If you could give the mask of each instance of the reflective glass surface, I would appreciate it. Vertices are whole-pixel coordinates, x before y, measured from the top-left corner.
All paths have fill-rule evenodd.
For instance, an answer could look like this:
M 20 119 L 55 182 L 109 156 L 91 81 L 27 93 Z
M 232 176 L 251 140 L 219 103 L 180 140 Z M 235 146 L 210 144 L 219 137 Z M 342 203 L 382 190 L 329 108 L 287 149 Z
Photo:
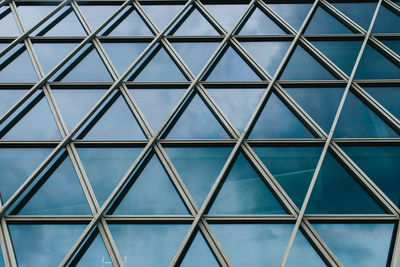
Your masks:
M 32 35 L 47 36 L 85 36 L 86 32 L 85 31 L 72 8 L 73 7 L 64 7 L 57 13 L 60 17 L 54 16 L 35 31 Z M 61 20 L 58 18 L 62 18 Z
M 377 4 L 373 2 L 345 3 L 339 3 L 341 2 L 335 3 L 333 2 L 332 5 L 342 12 L 351 19 L 366 30 L 368 30 L 371 20 L 371 19 L 376 8 Z
M 206 7 L 216 19 L 220 22 L 225 29 L 229 32 L 237 22 L 245 10 L 247 6 L 248 5 L 232 4 L 226 4 L 222 5 L 206 5 Z
M 383 44 L 387 46 L 391 49 L 396 53 L 399 55 L 400 55 L 400 40 L 382 40 Z
M 186 19 L 184 16 L 184 19 L 181 25 L 178 24 L 178 29 L 172 31 L 173 35 L 184 36 L 190 36 L 213 35 L 219 35 L 219 34 L 215 29 L 199 11 L 195 8 L 191 8 L 188 14 L 189 15 Z
M 390 112 L 398 118 L 400 118 L 400 105 L 398 105 L 398 100 L 400 97 L 400 87 L 364 87 L 365 90 L 382 105 Z
M 269 7 L 286 21 L 298 31 L 308 13 L 312 5 L 307 3 L 294 3 L 296 4 L 290 3 L 266 3 Z
M 90 245 L 84 253 L 82 257 L 78 260 L 77 267 L 98 266 L 106 266 L 111 263 L 111 260 L 109 256 L 101 236 L 98 232 L 95 236 L 90 239 Z M 97 232 L 99 231 L 94 231 Z
M 182 5 L 146 5 L 142 4 L 143 9 L 150 17 L 156 24 L 160 31 L 161 30 L 173 19 L 173 17 L 180 11 L 182 7 Z
M 313 16 L 311 21 L 307 27 L 305 33 L 308 34 L 344 34 L 351 33 L 351 31 L 345 26 L 330 14 L 321 7 L 318 7 Z
M 251 14 L 250 16 L 242 27 L 240 27 L 238 33 L 241 35 L 262 35 L 287 34 L 278 26 L 263 12 L 260 9 L 256 8 Z
M 35 82 L 38 78 L 33 67 L 33 65 L 28 53 L 24 45 L 18 44 L 9 52 L 0 58 L 0 82 Z M 2 45 L 4 46 L 0 48 L 4 49 L 6 45 Z
M 26 90 L 10 90 L 6 89 L 4 90 L 0 90 L 0 117 L 26 93 Z
M 25 30 L 29 29 L 40 21 L 44 16 L 48 15 L 51 11 L 55 9 L 55 6 L 49 5 L 40 5 L 36 6 L 32 5 L 19 5 L 17 8 L 19 17 L 20 17 L 24 26 Z
M 199 232 L 198 232 L 189 249 L 187 252 L 185 257 L 183 261 L 180 266 L 183 267 L 200 266 L 198 267 L 220 266 L 214 257 L 211 251 L 203 237 L 201 233 Z
M 141 18 L 137 12 L 133 7 L 129 7 L 131 8 L 127 8 L 109 24 L 104 28 L 106 29 L 101 32 L 103 36 L 104 35 L 115 36 L 131 36 L 129 35 L 138 36 L 152 36 L 153 34 Z
M 8 8 L 4 6 L 0 7 L 0 36 L 17 36 L 21 33 L 19 31 L 13 15 L 11 12 L 11 8 Z
M 387 8 L 383 5 L 382 5 L 379 10 L 372 32 L 379 33 L 400 33 L 400 27 L 398 26 L 400 23 L 400 16 L 399 16 L 392 12 Z
M 34 43 L 34 48 L 39 60 L 41 66 L 45 74 L 46 74 L 51 70 L 69 53 L 78 45 L 75 43 Z
M 294 240 L 293 245 L 285 266 L 291 267 L 300 266 L 311 266 L 315 267 L 320 266 L 327 266 L 311 245 L 308 240 L 304 237 L 303 233 L 299 230 Z
M 79 5 L 80 10 L 81 10 L 92 29 L 93 30 L 97 29 L 112 13 L 114 13 L 118 6 L 114 5 Z

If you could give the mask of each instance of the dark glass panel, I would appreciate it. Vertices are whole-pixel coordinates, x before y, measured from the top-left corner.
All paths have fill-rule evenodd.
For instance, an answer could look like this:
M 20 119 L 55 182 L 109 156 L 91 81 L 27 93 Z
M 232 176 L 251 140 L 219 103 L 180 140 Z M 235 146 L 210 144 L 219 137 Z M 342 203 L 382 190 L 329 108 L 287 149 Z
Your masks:
M 232 122 L 239 132 L 242 132 L 244 129 L 255 109 L 265 89 L 261 88 L 226 88 L 222 89 L 208 89 L 207 91 L 221 108 L 223 112 L 227 115 L 228 119 Z
M 400 98 L 400 87 L 364 87 L 365 90 L 390 112 L 395 116 L 400 119 L 400 104 L 399 106 L 398 101 Z
M 34 69 L 28 53 L 24 45 L 22 44 L 18 44 L 10 51 L 0 58 L 0 82 L 35 82 L 38 78 Z M 6 44 L 5 43 L 1 49 L 5 48 Z
M 202 235 L 200 232 L 198 232 L 184 258 L 180 266 L 183 267 L 190 267 L 194 266 L 199 267 L 203 267 L 220 266 L 216 260 L 207 244 Z
M 330 153 L 327 153 L 324 160 L 308 204 L 306 212 L 310 214 L 382 214 L 384 212 L 374 200 L 362 187 L 339 163 Z
M 351 3 L 333 3 L 335 2 L 331 3 L 331 4 L 355 22 L 366 30 L 368 30 L 373 15 L 377 5 L 377 3 L 373 2 L 367 2 L 361 3 L 363 2 Z
M 109 227 L 122 258 L 125 262 L 125 267 L 142 266 L 151 267 L 168 266 L 171 262 L 189 227 L 188 225 L 170 224 L 160 225 L 162 224 L 109 224 Z
M 117 36 L 132 36 L 130 35 L 137 36 L 152 36 L 153 34 L 141 18 L 136 10 L 132 7 L 125 9 L 125 11 L 121 12 L 119 16 L 112 21 L 101 33 L 102 35 Z
M 312 5 L 307 3 L 292 4 L 292 3 L 288 4 L 284 3 L 270 4 L 268 2 L 268 6 L 275 12 L 280 16 L 287 22 L 297 30 L 299 30 Z
M 76 265 L 78 267 L 87 267 L 91 266 L 96 267 L 98 266 L 107 267 L 107 265 L 112 265 L 111 260 L 107 251 L 100 233 L 97 233 L 94 238 L 94 240 L 92 240 L 93 236 L 89 241 L 91 242 L 89 246 L 85 252 Z
M 240 153 L 222 186 L 208 214 L 286 214 L 285 211 L 262 179 L 250 164 L 244 156 Z
M 0 7 L 0 36 L 19 36 L 20 32 L 17 26 L 16 22 L 12 13 L 11 8 L 5 6 L 1 6 L 3 7 Z
M 17 7 L 19 17 L 20 17 L 25 30 L 27 30 L 34 26 L 36 24 L 53 10 L 55 9 L 55 6 L 49 5 L 22 5 Z M 49 20 L 54 20 L 54 17 Z
M 85 148 L 77 147 L 78 153 L 98 201 L 101 206 L 117 184 L 123 177 L 135 160 L 143 148 L 130 147 L 106 148 Z
M 146 5 L 142 4 L 143 9 L 155 23 L 159 29 L 159 30 L 163 30 L 167 25 L 176 15 L 182 8 L 182 5 Z
M 378 33 L 400 33 L 400 16 L 397 15 L 388 9 L 383 5 L 382 5 L 379 10 L 377 17 L 374 24 L 373 31 L 371 32 Z
M 75 43 L 34 43 L 33 45 L 36 53 L 40 62 L 40 63 L 45 75 L 51 70 L 69 53 L 78 45 Z
M 86 225 L 76 224 L 10 224 L 8 225 L 13 243 L 13 247 L 17 258 L 18 266 L 41 266 L 45 267 L 56 266 L 61 262 L 85 228 Z
M 280 79 L 283 80 L 333 80 L 336 78 L 331 74 L 313 57 L 305 50 L 301 46 L 297 46 L 288 63 L 282 73 Z M 306 68 L 303 66 L 307 66 Z
M 256 8 L 247 20 L 244 21 L 245 23 L 239 30 L 240 35 L 275 35 L 286 34 L 280 27 L 276 25 L 274 21 L 273 21 L 263 12 L 260 9 Z
M 167 154 L 193 198 L 196 202 L 198 206 L 201 206 L 208 193 L 214 183 L 227 159 L 232 149 L 233 148 L 227 147 L 167 147 L 165 149 Z
M 146 119 L 149 123 L 152 129 L 155 131 L 159 128 L 166 118 L 171 112 L 185 91 L 184 89 L 131 89 L 130 92 L 143 113 Z
M 249 137 L 254 139 L 265 138 L 313 138 L 313 136 L 308 130 L 290 110 L 281 101 L 276 95 L 272 93 L 268 101 L 260 115 Z
M 237 22 L 246 9 L 247 5 L 241 4 L 225 4 L 221 5 L 215 4 L 208 4 L 210 5 L 206 5 L 206 7 L 210 12 L 218 21 L 225 29 L 227 32 L 231 31 L 233 27 Z
M 275 72 L 282 60 L 291 43 L 292 42 L 278 41 L 271 41 L 267 42 L 241 42 L 245 49 L 249 51 L 251 55 L 255 58 L 268 73 L 272 77 L 275 73 Z
M 321 236 L 332 251 L 344 266 L 359 266 L 365 267 L 386 266 L 389 262 L 388 257 L 393 229 L 393 224 L 313 224 L 314 227 Z
M 352 33 L 350 30 L 335 18 L 321 7 L 318 7 L 313 16 L 310 23 L 309 24 L 306 29 L 305 33 L 308 34 L 345 34 Z
M 189 12 L 190 12 L 189 17 L 185 18 L 183 22 L 176 31 L 172 31 L 173 35 L 186 36 L 210 35 L 219 35 L 219 34 L 215 29 L 207 20 L 196 8 L 192 8 Z
M 257 155 L 293 201 L 300 208 L 302 205 L 311 180 L 313 175 L 319 158 L 322 151 L 322 147 L 253 147 L 253 149 L 257 154 Z
M 208 81 L 259 81 L 260 78 L 250 67 L 237 53 L 233 48 L 229 47 L 224 51 L 221 57 L 217 58 L 215 63 L 211 70 L 211 72 L 208 76 L 202 78 Z
M 384 138 L 398 137 L 399 135 L 392 129 L 377 115 L 371 110 L 353 94 L 350 92 L 348 94 L 335 131 L 334 136 L 339 138 L 343 137 L 358 138 L 367 138 L 371 137 Z
M 170 179 L 160 162 L 158 158 L 154 155 L 136 180 L 131 186 L 132 186 L 123 198 L 118 206 L 113 213 L 115 215 L 152 215 L 175 214 L 186 214 L 188 213 L 184 205 Z
M 345 88 L 284 88 L 289 94 L 324 130 L 328 133 L 330 129 L 342 96 Z
M 26 92 L 26 90 L 10 90 L 6 89 L 4 90 L 0 90 L 0 116 L 1 116 L 23 96 Z
M 327 266 L 315 250 L 299 229 L 296 236 L 285 266 L 289 267 L 304 266 L 310 266 L 314 267 L 321 266 Z
M 229 139 L 228 135 L 224 129 L 199 96 L 195 95 L 194 97 L 186 108 L 173 127 L 167 135 L 168 139 Z
M 119 6 L 113 5 L 80 5 L 79 7 L 85 17 L 85 18 L 93 30 L 97 29 L 98 27 L 106 21 L 106 19 L 110 17 L 116 10 Z
M 400 179 L 397 177 L 400 172 L 400 147 L 390 146 L 343 146 L 342 148 L 350 157 L 379 187 L 396 205 L 400 205 L 400 192 L 398 189 L 400 186 Z
M 387 46 L 396 53 L 398 54 L 396 55 L 400 55 L 400 40 L 382 40 L 383 44 L 385 44 Z

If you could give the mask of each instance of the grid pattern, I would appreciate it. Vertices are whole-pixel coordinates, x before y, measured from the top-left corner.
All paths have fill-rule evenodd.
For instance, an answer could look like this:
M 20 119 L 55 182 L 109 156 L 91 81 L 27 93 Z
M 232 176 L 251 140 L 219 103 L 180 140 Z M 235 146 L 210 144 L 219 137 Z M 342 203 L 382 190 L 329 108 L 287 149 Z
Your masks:
M 400 6 L 398 1 L 234 1 L 89 1 L 52 1 L 4 0 L 0 2 L 0 158 L 1 251 L 5 266 L 167 266 L 243 266 L 398 266 L 400 247 L 398 224 L 400 196 L 398 175 L 400 122 L 398 102 L 400 91 Z

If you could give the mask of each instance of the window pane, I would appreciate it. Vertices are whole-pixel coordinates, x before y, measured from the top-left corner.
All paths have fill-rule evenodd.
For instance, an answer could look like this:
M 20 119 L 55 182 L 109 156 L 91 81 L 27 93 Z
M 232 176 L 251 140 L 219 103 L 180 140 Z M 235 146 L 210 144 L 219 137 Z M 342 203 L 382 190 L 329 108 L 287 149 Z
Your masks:
M 299 30 L 312 5 L 307 3 L 293 4 L 292 3 L 288 4 L 284 3 L 284 4 L 279 3 L 275 4 L 276 3 L 270 3 L 272 4 L 267 3 L 267 5 L 287 22 L 291 25 L 297 30 Z
M 19 36 L 20 32 L 18 28 L 15 20 L 10 8 L 3 6 L 1 7 L 0 8 L 0 36 Z
M 1 116 L 19 100 L 26 92 L 26 90 L 15 90 L 17 89 L 10 90 L 6 89 L 4 90 L 0 90 L 0 116 Z
M 69 53 L 78 45 L 75 43 L 34 43 L 33 46 L 45 75 L 51 70 Z
M 246 9 L 247 5 L 233 4 L 227 4 L 219 5 L 215 4 L 211 4 L 209 5 L 205 5 L 206 7 L 210 12 L 222 25 L 225 29 L 225 30 L 229 32 L 237 22 Z
M 377 5 L 378 4 L 373 2 L 369 2 L 361 3 L 363 2 L 358 2 L 356 3 L 330 3 L 336 8 L 362 27 L 366 30 L 368 30 L 371 20 Z
M 79 20 L 72 8 L 73 7 L 64 7 L 64 8 L 40 27 L 40 28 L 33 33 L 33 35 L 46 36 L 85 36 L 86 33 Z M 62 17 L 61 21 L 58 20 Z
M 48 5 L 21 5 L 17 7 L 18 11 L 18 14 L 22 21 L 25 30 L 29 29 L 39 22 L 39 21 L 47 15 L 53 10 L 54 10 L 56 6 Z
M 313 16 L 310 23 L 309 24 L 306 29 L 305 33 L 308 34 L 345 34 L 350 33 L 352 32 L 335 18 L 322 8 L 318 7 Z
M 183 22 L 175 32 L 175 28 L 171 33 L 174 35 L 187 36 L 214 35 L 219 35 L 219 34 L 215 29 L 199 11 L 195 8 L 191 8 L 188 12 L 189 12 L 189 15 L 186 19 L 185 17 Z
M 83 13 L 85 17 L 85 18 L 89 23 L 92 29 L 93 30 L 97 29 L 100 25 L 104 23 L 106 19 L 112 15 L 116 10 L 119 6 L 113 5 L 84 5 L 80 4 L 79 8 Z
M 79 258 L 78 262 L 76 265 L 77 267 L 98 266 L 107 266 L 107 264 L 112 264 L 102 238 L 97 229 L 96 230 L 92 235 L 87 242 L 90 242 L 89 246 L 81 258 Z
M 398 99 L 400 99 L 400 87 L 364 87 L 365 90 L 390 112 L 395 116 L 400 119 L 400 105 L 398 105 Z
M 397 15 L 388 9 L 383 5 L 379 8 L 379 12 L 374 25 L 373 32 L 378 33 L 400 33 L 400 29 L 398 26 L 400 23 L 400 16 Z
M 274 35 L 287 34 L 283 30 L 272 21 L 264 12 L 257 8 L 250 14 L 250 17 L 244 21 L 245 24 L 240 27 L 238 33 L 241 35 Z
M 28 53 L 24 45 L 18 44 L 9 52 L 0 58 L 0 82 L 35 82 L 38 78 L 34 69 Z M 3 49 L 7 46 L 5 45 L 0 49 Z
M 201 266 L 207 267 L 216 266 L 220 266 L 216 260 L 210 249 L 207 244 L 202 235 L 200 232 L 198 232 L 189 249 L 186 254 L 185 259 L 184 257 L 183 261 L 180 266 L 182 267 Z
M 182 5 L 146 5 L 145 3 L 141 4 L 143 9 L 156 24 L 159 29 L 159 30 L 163 30 L 167 24 L 171 21 L 182 8 Z

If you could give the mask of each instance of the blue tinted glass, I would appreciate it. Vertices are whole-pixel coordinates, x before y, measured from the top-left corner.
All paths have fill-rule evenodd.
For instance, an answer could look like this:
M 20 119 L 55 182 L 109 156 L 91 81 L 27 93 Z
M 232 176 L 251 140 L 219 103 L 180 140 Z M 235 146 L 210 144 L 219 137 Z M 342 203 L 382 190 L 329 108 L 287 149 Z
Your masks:
M 22 21 L 25 30 L 29 29 L 36 24 L 53 10 L 55 9 L 55 6 L 43 5 L 20 5 L 22 6 L 18 6 L 18 14 Z
M 274 75 L 276 70 L 281 62 L 285 54 L 291 43 L 292 42 L 272 41 L 267 42 L 241 42 L 245 49 L 249 51 L 254 57 L 270 75 L 270 77 Z
M 68 215 L 72 214 L 76 215 L 85 214 L 90 214 L 90 210 L 72 163 L 69 157 L 63 160 L 62 163 L 57 163 L 56 170 L 52 170 L 44 174 L 41 179 L 45 183 L 40 186 L 33 196 L 28 197 L 27 202 L 18 214 L 25 215 Z
M 182 23 L 176 31 L 173 31 L 173 35 L 179 35 L 183 36 L 190 35 L 188 36 L 201 35 L 219 35 L 219 34 L 214 28 L 197 9 L 193 8 L 192 8 L 188 17 L 184 19 L 183 23 Z
M 290 235 L 292 231 L 293 225 L 289 224 L 213 224 L 211 227 L 231 262 L 235 266 L 250 266 L 254 267 L 269 266 L 279 266 L 289 240 Z
M 105 113 L 96 121 L 94 126 L 88 129 L 87 135 L 86 133 L 83 139 L 108 139 L 106 140 L 115 139 L 146 139 L 140 127 L 132 113 L 126 103 L 122 96 L 120 96 L 115 102 L 111 104 L 111 107 L 106 108 Z
M 254 150 L 270 172 L 280 184 L 294 202 L 300 208 L 302 204 L 319 158 L 322 151 L 322 147 L 253 147 Z
M 108 265 L 106 264 L 111 264 L 111 260 L 109 256 L 105 246 L 102 238 L 100 234 L 97 234 L 95 238 L 87 249 L 84 254 L 79 260 L 79 262 L 75 265 L 78 267 L 84 267 L 93 266 L 93 267 L 100 266 L 105 267 Z
M 222 89 L 208 89 L 207 91 L 221 108 L 224 113 L 228 118 L 241 133 L 247 124 L 265 89 L 259 88 L 245 88 L 241 89 L 237 88 L 226 88 Z
M 207 267 L 212 266 L 220 266 L 214 257 L 211 251 L 200 232 L 198 232 L 189 249 L 187 252 L 185 257 L 182 262 L 180 266 L 182 267 L 201 266 Z
M 349 147 L 343 145 L 343 149 L 350 157 L 379 187 L 396 205 L 400 205 L 400 193 L 398 189 L 400 186 L 400 179 L 398 179 L 398 175 L 400 172 L 400 147 L 388 146 L 356 146 Z
M 321 52 L 331 60 L 340 68 L 347 74 L 350 75 L 352 70 L 353 70 L 353 66 L 358 55 L 362 42 L 360 41 L 338 41 L 340 42 L 332 41 L 316 41 L 311 43 L 316 46 Z
M 57 16 L 54 16 L 40 27 L 39 30 L 35 31 L 33 35 L 56 36 L 82 36 L 86 35 L 86 33 L 79 21 L 72 8 L 64 7 L 61 11 L 56 14 L 60 15 L 62 12 L 62 16 L 66 15 L 61 21 L 57 22 Z M 55 22 L 55 25 L 51 24 Z
M 0 7 L 0 36 L 19 36 L 20 32 L 14 19 L 14 17 L 11 11 L 11 8 L 10 8 L 4 6 Z
M 377 3 L 370 3 L 366 2 L 362 3 L 363 2 L 358 2 L 356 3 L 330 3 L 336 8 L 362 27 L 366 30 L 368 30 L 372 17 L 377 5 Z
M 196 76 L 216 49 L 219 43 L 211 42 L 193 42 L 189 43 L 185 42 L 174 42 L 173 46 L 181 57 L 191 70 Z
M 363 103 L 353 94 L 349 93 L 347 97 L 336 128 L 335 130 L 334 137 L 366 138 L 370 137 L 387 138 L 394 137 L 398 137 L 398 134 L 393 130 L 377 115 L 371 110 Z
M 301 4 L 303 3 L 297 4 L 283 4 L 277 3 L 279 4 L 268 4 L 269 7 L 280 16 L 287 22 L 297 30 L 299 29 L 308 13 L 312 5 L 307 3 L 308 4 Z
M 46 74 L 54 67 L 71 51 L 76 47 L 77 43 L 34 43 L 34 48 L 40 62 L 40 64 L 45 74 Z
M 94 192 L 100 205 L 102 205 L 108 196 L 136 159 L 143 148 L 120 147 L 116 148 L 77 148 L 79 156 L 81 160 Z
M 300 46 L 297 46 L 289 61 L 284 70 L 280 78 L 282 80 L 331 80 L 336 78 L 331 74 L 314 58 L 308 53 Z M 308 68 L 304 68 L 305 65 Z
M 154 131 L 158 129 L 175 106 L 183 94 L 185 90 L 183 89 L 131 89 L 130 92 L 136 102 L 139 106 L 145 117 Z
M 266 35 L 283 34 L 287 34 L 278 26 L 263 12 L 257 8 L 256 8 L 245 23 L 239 31 L 240 35 Z
M 228 135 L 211 112 L 198 95 L 195 95 L 178 120 L 168 134 L 168 139 L 229 139 Z
M 379 10 L 378 15 L 374 24 L 373 31 L 371 32 L 380 33 L 400 33 L 400 16 L 399 16 L 392 12 L 383 5 L 382 5 Z
M 387 58 L 381 54 L 374 48 L 368 45 L 365 48 L 365 49 L 357 70 L 355 77 L 357 79 L 398 79 L 400 76 L 400 69 Z
M 324 160 L 308 204 L 306 212 L 312 214 L 326 213 L 329 214 L 382 214 L 384 212 L 373 199 L 361 186 L 336 160 L 330 153 L 327 153 Z
M 329 132 L 338 107 L 345 88 L 284 88 L 289 94 L 326 132 Z
M 398 40 L 383 40 L 382 42 L 392 50 L 399 55 L 400 55 L 400 41 Z
M 311 20 L 311 21 L 307 27 L 305 33 L 308 34 L 344 34 L 351 33 L 351 31 L 326 11 L 323 8 L 319 7 L 315 12 Z
M 361 266 L 365 267 L 386 266 L 389 261 L 388 257 L 393 229 L 393 224 L 313 224 L 314 227 L 324 240 L 328 246 L 344 266 Z
M 143 224 L 133 224 L 129 225 L 125 224 L 110 224 L 109 227 L 119 251 L 122 258 L 125 262 L 125 267 L 140 266 L 156 267 L 163 266 L 168 266 L 171 262 L 189 227 L 188 225 L 166 224 L 168 225 L 152 224 L 145 225 Z
M 119 6 L 111 5 L 80 5 L 79 7 L 92 29 L 93 30 L 97 29 L 110 15 L 114 13 Z
M 5 267 L 5 263 L 4 262 L 2 252 L 0 248 L 0 267 Z
M 23 96 L 26 92 L 26 90 L 11 90 L 5 89 L 7 90 L 0 90 L 0 116 L 1 116 Z
M 209 191 L 214 183 L 227 159 L 232 148 L 228 147 L 188 147 L 182 148 L 178 147 L 174 148 L 170 147 L 165 148 L 167 154 L 193 198 L 196 202 L 198 206 L 201 206 Z
M 13 247 L 17 258 L 18 266 L 57 266 L 61 262 L 85 228 L 85 225 L 75 224 L 70 224 L 66 225 L 60 224 L 10 224 L 8 225 L 13 243 Z
M 268 101 L 260 115 L 249 137 L 254 139 L 265 138 L 313 138 L 313 136 L 308 130 L 290 110 L 280 100 L 276 95 L 272 93 Z
M 119 16 L 110 23 L 108 27 L 104 28 L 106 29 L 101 32 L 102 35 L 117 36 L 124 36 L 137 35 L 142 36 L 144 35 L 151 36 L 153 35 L 150 30 L 140 17 L 137 12 L 133 7 L 128 8 Z
M 143 50 L 147 47 L 148 43 L 103 43 L 103 45 L 114 66 L 116 67 L 117 71 L 121 74 L 123 74 L 127 68 L 131 65 Z
M 400 105 L 398 105 L 398 99 L 400 99 L 400 87 L 364 87 L 365 90 L 370 94 L 382 105 L 390 112 L 398 118 L 400 118 Z
M 3 203 L 7 201 L 11 196 L 38 166 L 52 150 L 52 148 L 0 148 L 0 192 Z
M 258 174 L 243 155 L 240 153 L 222 186 L 209 212 L 211 214 L 287 214 Z
M 210 12 L 222 25 L 228 33 L 231 30 L 235 24 L 239 19 L 244 12 L 247 6 L 248 5 L 234 4 L 236 5 L 228 4 L 225 4 L 221 5 L 206 5 L 206 7 Z
M 7 53 L 2 57 L 0 59 L 0 82 L 30 82 L 37 81 L 37 76 L 32 63 L 24 45 L 18 43 L 11 51 Z M 8 62 L 6 61 L 10 58 L 14 60 Z
M 176 15 L 181 9 L 183 5 L 146 5 L 142 4 L 143 9 L 156 24 L 159 29 L 160 30 L 164 30 L 163 29 Z
M 187 214 L 187 211 L 181 200 L 168 175 L 161 164 L 157 156 L 153 156 L 127 193 L 123 198 L 121 202 L 113 213 L 116 215 L 138 215 L 136 214 L 144 215 L 155 214 L 159 215 L 164 214 Z
M 217 60 L 215 65 L 208 77 L 206 77 L 206 81 L 257 81 L 261 79 L 250 67 L 237 53 L 233 48 L 229 47 L 223 54 L 221 59 Z

